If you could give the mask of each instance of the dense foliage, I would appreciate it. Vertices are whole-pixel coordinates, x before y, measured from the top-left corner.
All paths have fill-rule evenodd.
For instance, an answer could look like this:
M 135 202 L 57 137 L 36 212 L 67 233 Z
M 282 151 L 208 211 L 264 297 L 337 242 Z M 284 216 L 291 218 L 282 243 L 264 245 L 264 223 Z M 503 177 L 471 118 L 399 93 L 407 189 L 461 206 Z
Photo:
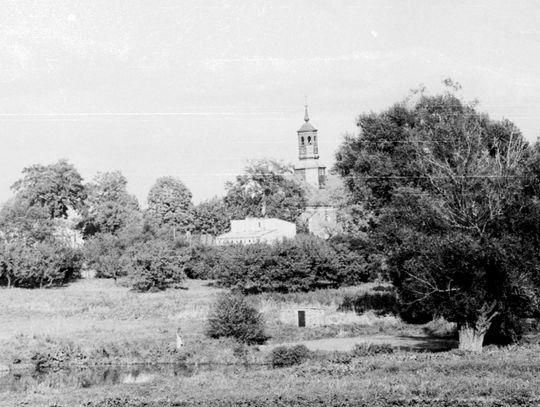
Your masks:
M 87 193 L 81 176 L 73 165 L 64 160 L 61 160 L 56 163 L 48 165 L 37 164 L 23 169 L 24 177 L 13 184 L 12 188 L 16 193 L 19 200 L 26 203 L 29 206 L 39 206 L 47 208 L 51 218 L 67 218 L 69 209 L 72 209 L 79 212 L 83 210 Z
M 400 310 L 396 293 L 384 291 L 385 292 L 368 292 L 353 296 L 345 296 L 338 310 L 353 311 L 359 314 L 361 314 L 367 311 L 373 311 L 379 315 L 390 314 L 398 314 Z
M 208 323 L 206 333 L 210 338 L 232 337 L 243 343 L 251 344 L 258 343 L 263 343 L 267 338 L 265 331 L 265 325 L 261 314 L 247 301 L 245 297 L 235 293 L 223 293 L 215 302 L 208 317 Z
M 192 194 L 182 181 L 175 177 L 167 176 L 159 178 L 151 188 L 148 195 L 147 201 L 148 207 L 145 212 L 145 220 L 148 225 L 163 235 L 172 237 L 173 239 L 177 236 L 193 230 L 194 226 L 194 209 L 192 201 Z
M 8 287 L 41 288 L 62 285 L 80 276 L 80 271 L 82 264 L 82 257 L 79 251 L 52 241 L 35 243 L 30 245 L 22 240 L 15 240 L 8 242 L 0 242 L 0 284 Z
M 344 178 L 354 203 L 362 203 L 371 213 L 370 237 L 388 262 L 391 275 L 400 295 L 404 314 L 409 320 L 418 321 L 440 315 L 459 324 L 462 344 L 467 341 L 481 343 L 487 330 L 497 331 L 500 338 L 516 338 L 517 317 L 538 313 L 538 255 L 534 242 L 538 242 L 538 221 L 533 219 L 538 212 L 538 192 L 534 165 L 527 165 L 533 152 L 515 126 L 508 121 L 492 121 L 487 115 L 477 112 L 475 105 L 465 103 L 455 95 L 456 84 L 446 81 L 453 90 L 440 95 L 428 96 L 422 93 L 379 114 L 361 115 L 358 120 L 359 135 L 346 137 L 336 156 L 336 168 Z
M 214 273 L 219 282 L 224 286 L 238 289 L 245 293 L 278 292 L 282 293 L 313 290 L 319 288 L 334 288 L 346 285 L 352 285 L 367 281 L 372 277 L 367 261 L 360 251 L 349 250 L 343 242 L 331 242 L 312 236 L 305 236 L 299 235 L 294 239 L 286 240 L 272 245 L 260 244 L 227 246 L 221 249 L 221 260 L 214 269 Z
M 300 344 L 295 346 L 290 347 L 284 346 L 278 346 L 272 349 L 269 356 L 269 364 L 274 368 L 294 366 L 302 363 L 309 359 L 312 353 L 305 345 Z
M 82 253 L 71 245 L 69 221 L 64 219 L 70 209 L 83 210 L 86 194 L 82 179 L 73 166 L 64 161 L 60 161 L 51 165 L 34 165 L 23 170 L 24 177 L 13 185 L 13 189 L 17 192 L 16 196 L 1 207 L 0 214 L 0 285 L 29 288 L 59 286 L 79 277 L 82 264 Z
M 152 240 L 148 241 L 143 241 L 129 247 L 121 258 L 122 264 L 126 269 L 128 275 L 134 290 L 141 291 L 149 291 L 162 290 L 171 287 L 180 287 L 186 276 L 183 270 L 182 264 L 183 262 L 180 256 L 168 242 L 157 240 Z
M 231 219 L 223 200 L 219 198 L 214 198 L 203 202 L 202 202 L 195 206 L 195 215 L 194 213 L 195 223 L 194 232 L 200 234 L 207 234 L 217 236 L 228 231 L 230 227 L 230 221 Z
M 88 197 L 86 201 L 86 209 L 79 226 L 86 238 L 100 233 L 117 235 L 120 231 L 131 223 L 140 221 L 139 206 L 136 197 L 127 193 L 127 180 L 119 171 L 112 172 L 100 173 L 94 178 L 94 182 L 87 185 Z
M 305 192 L 299 184 L 290 178 L 292 174 L 291 166 L 285 165 L 269 160 L 253 161 L 245 170 L 245 173 L 236 177 L 236 182 L 227 182 L 226 187 L 227 192 L 224 200 L 228 215 L 232 219 L 243 219 L 249 216 L 256 217 L 275 217 L 295 223 L 306 207 Z

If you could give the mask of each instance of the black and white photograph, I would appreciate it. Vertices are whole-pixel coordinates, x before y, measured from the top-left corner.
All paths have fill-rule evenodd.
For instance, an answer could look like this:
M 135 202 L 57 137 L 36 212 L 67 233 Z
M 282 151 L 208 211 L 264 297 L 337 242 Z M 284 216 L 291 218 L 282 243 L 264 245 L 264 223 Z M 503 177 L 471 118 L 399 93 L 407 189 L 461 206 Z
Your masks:
M 540 406 L 540 0 L 0 0 L 0 407 L 529 407 Z

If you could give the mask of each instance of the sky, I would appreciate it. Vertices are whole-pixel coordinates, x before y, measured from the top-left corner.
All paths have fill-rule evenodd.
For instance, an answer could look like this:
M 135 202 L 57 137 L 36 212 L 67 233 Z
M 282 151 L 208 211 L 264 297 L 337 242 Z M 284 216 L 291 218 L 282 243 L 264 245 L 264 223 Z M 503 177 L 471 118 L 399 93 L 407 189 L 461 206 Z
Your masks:
M 312 124 L 319 130 L 319 149 L 322 162 L 331 168 L 334 154 L 346 133 L 356 133 L 355 118 L 363 112 L 379 112 L 406 97 L 410 90 L 423 85 L 434 94 L 442 89 L 441 81 L 449 76 L 463 86 L 461 94 L 466 100 L 479 99 L 479 108 L 495 119 L 507 118 L 515 123 L 530 142 L 540 135 L 540 1 L 462 0 L 204 0 L 68 0 L 3 0 L 0 24 L 0 203 L 12 195 L 10 188 L 25 167 L 68 159 L 88 182 L 99 172 L 120 170 L 128 180 L 128 189 L 143 205 L 149 189 L 159 176 L 178 176 L 192 192 L 195 202 L 224 194 L 224 183 L 242 172 L 248 159 L 271 158 L 295 163 L 297 156 L 296 130 L 303 124 L 305 96 Z

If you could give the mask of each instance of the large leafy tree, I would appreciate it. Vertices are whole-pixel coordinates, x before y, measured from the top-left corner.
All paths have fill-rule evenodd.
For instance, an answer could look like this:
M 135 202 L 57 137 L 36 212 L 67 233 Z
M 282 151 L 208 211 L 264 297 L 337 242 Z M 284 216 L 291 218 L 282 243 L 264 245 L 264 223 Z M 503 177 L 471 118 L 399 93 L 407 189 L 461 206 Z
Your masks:
M 297 221 L 301 213 L 305 210 L 306 204 L 305 192 L 299 184 L 292 179 L 292 166 L 269 160 L 257 160 L 251 162 L 245 169 L 244 174 L 237 176 L 235 181 L 226 183 L 227 192 L 224 200 L 229 216 L 233 219 L 243 219 L 248 216 L 259 217 L 274 217 L 293 222 Z
M 0 210 L 0 239 L 7 241 L 21 240 L 30 244 L 53 239 L 55 228 L 54 220 L 50 218 L 50 214 L 47 208 L 39 206 L 29 206 L 26 202 L 16 198 L 12 198 L 4 204 Z
M 227 212 L 226 207 L 222 199 L 218 198 L 214 198 L 203 202 L 202 202 L 195 206 L 195 230 L 197 233 L 208 234 L 215 236 L 222 234 L 229 230 L 230 226 L 230 219 Z
M 69 209 L 81 212 L 84 208 L 87 193 L 81 176 L 72 164 L 70 164 L 65 160 L 59 160 L 57 163 L 46 165 L 37 164 L 23 169 L 23 177 L 13 184 L 12 188 L 16 193 L 17 199 L 29 206 L 41 206 L 47 208 L 49 212 L 50 218 L 67 218 Z
M 147 223 L 149 225 L 157 230 L 171 232 L 174 238 L 179 232 L 180 234 L 192 231 L 194 227 L 194 207 L 192 201 L 192 194 L 180 179 L 170 176 L 166 176 L 158 179 L 149 191 L 147 202 L 148 206 L 145 214 Z
M 475 105 L 464 102 L 450 90 L 441 95 L 429 96 L 422 93 L 413 100 L 395 105 L 381 114 L 361 115 L 358 121 L 360 129 L 358 136 L 348 136 L 338 151 L 336 168 L 344 178 L 355 203 L 362 202 L 376 215 L 371 232 L 390 262 L 393 279 L 400 293 L 405 317 L 417 320 L 427 316 L 440 315 L 457 322 L 460 327 L 460 347 L 478 351 L 489 328 L 509 337 L 516 333 L 516 318 L 536 312 L 537 286 L 534 281 L 538 263 L 536 251 L 522 234 L 522 228 L 515 225 L 517 219 L 530 210 L 534 200 L 526 197 L 524 184 L 526 163 L 530 150 L 518 129 L 509 121 L 495 121 L 477 111 Z M 515 256 L 520 252 L 530 253 L 532 257 Z M 455 90 L 455 84 L 448 83 Z
M 116 235 L 129 224 L 135 222 L 139 221 L 140 216 L 139 207 L 136 197 L 127 192 L 127 179 L 118 171 L 112 172 L 98 173 L 93 182 L 87 186 L 88 191 L 87 208 L 85 215 L 81 223 L 81 227 L 86 237 L 99 233 L 106 233 Z

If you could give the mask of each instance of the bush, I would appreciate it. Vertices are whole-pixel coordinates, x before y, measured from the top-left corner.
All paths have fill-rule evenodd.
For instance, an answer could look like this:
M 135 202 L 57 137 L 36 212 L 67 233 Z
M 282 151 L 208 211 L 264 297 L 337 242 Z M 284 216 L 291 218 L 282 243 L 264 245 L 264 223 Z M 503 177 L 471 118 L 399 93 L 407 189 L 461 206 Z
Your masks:
M 398 300 L 394 292 L 378 292 L 372 293 L 368 292 L 353 297 L 349 296 L 345 296 L 342 303 L 339 308 L 340 311 L 354 311 L 359 314 L 361 314 L 372 309 L 377 315 L 396 314 L 399 312 L 399 307 Z
M 217 264 L 215 270 L 219 283 L 223 286 L 236 288 L 244 293 L 255 294 L 265 292 L 276 292 L 283 293 L 309 291 L 321 288 L 337 288 L 341 286 L 357 284 L 369 280 L 370 276 L 367 272 L 363 259 L 341 243 L 335 247 L 329 242 L 313 236 L 298 236 L 294 239 L 287 240 L 273 245 L 262 244 L 227 246 L 221 252 L 221 262 Z
M 184 270 L 188 278 L 197 279 L 216 279 L 216 270 L 222 259 L 222 253 L 225 248 L 213 246 L 195 245 L 190 247 L 186 248 L 186 254 L 187 258 L 184 266 Z
M 84 244 L 84 257 L 87 265 L 96 270 L 96 277 L 101 278 L 118 278 L 126 275 L 127 271 L 123 266 L 121 259 L 125 248 L 122 247 L 120 240 L 116 235 L 102 233 L 94 236 L 86 240 Z
M 183 260 L 168 243 L 158 240 L 151 240 L 136 244 L 127 250 L 121 260 L 125 266 L 133 289 L 139 291 L 162 290 L 171 287 L 179 287 L 185 279 L 185 275 L 183 271 Z
M 261 314 L 252 306 L 248 302 L 245 297 L 234 293 L 227 293 L 220 295 L 213 306 L 208 318 L 208 324 L 206 333 L 210 338 L 232 337 L 243 343 L 250 344 L 259 344 L 264 342 L 268 338 L 265 334 L 265 325 Z
M 428 335 L 432 337 L 445 339 L 448 338 L 457 338 L 458 334 L 457 328 L 457 324 L 449 322 L 444 318 L 440 317 L 433 320 L 426 324 L 424 328 L 424 332 Z
M 0 243 L 0 285 L 13 286 L 29 288 L 59 286 L 79 277 L 82 264 L 82 257 L 80 251 L 63 245 L 54 241 L 47 241 L 29 244 L 21 240 L 16 240 L 8 243 Z
M 311 355 L 311 351 L 304 345 L 297 345 L 292 347 L 280 346 L 273 348 L 270 354 L 269 358 L 269 362 L 272 367 L 284 367 L 296 365 L 300 364 L 309 359 Z
M 381 354 L 391 354 L 395 351 L 390 344 L 367 344 L 363 343 L 361 344 L 356 344 L 352 352 L 353 357 L 360 357 L 371 356 Z

